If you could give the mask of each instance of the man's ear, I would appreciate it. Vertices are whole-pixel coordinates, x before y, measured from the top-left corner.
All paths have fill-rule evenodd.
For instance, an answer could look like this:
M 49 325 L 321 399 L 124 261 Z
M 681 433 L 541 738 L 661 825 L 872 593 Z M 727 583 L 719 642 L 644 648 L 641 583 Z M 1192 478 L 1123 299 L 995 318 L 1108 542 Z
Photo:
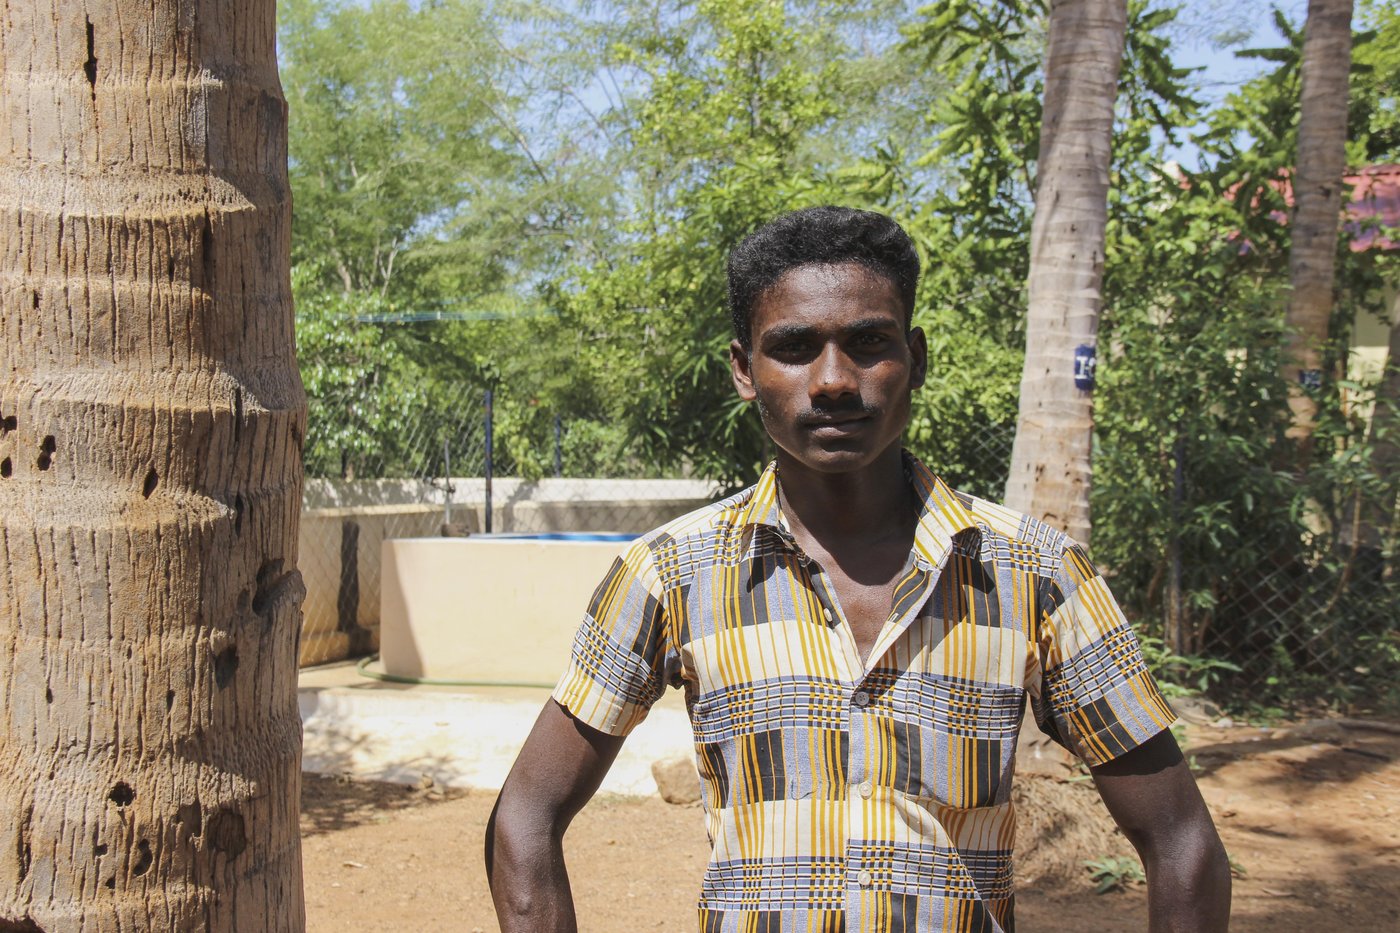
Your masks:
M 731 341 L 729 354 L 733 382 L 737 393 L 744 402 L 752 402 L 756 397 L 756 392 L 753 385 L 751 366 L 751 353 L 736 339 Z
M 927 367 L 927 348 L 925 335 L 920 327 L 914 327 L 909 330 L 906 339 L 912 358 L 911 383 L 911 390 L 920 388 L 925 384 Z

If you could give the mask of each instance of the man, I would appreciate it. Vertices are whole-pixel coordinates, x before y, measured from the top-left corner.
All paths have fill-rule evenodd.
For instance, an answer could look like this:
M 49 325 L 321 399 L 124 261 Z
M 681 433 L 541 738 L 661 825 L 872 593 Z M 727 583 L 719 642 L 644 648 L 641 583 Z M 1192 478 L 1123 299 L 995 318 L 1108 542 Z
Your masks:
M 1174 718 L 1145 669 L 1135 640 L 1098 574 L 1074 542 L 1037 521 L 951 490 L 900 448 L 913 393 L 926 378 L 925 336 L 910 324 L 919 262 L 905 232 L 880 214 L 819 207 L 782 216 L 746 239 L 729 258 L 729 290 L 736 335 L 730 349 L 734 385 L 742 399 L 754 402 L 779 453 L 754 487 L 647 534 L 619 557 L 593 597 L 565 672 L 503 788 L 487 835 L 488 874 L 504 932 L 576 929 L 561 846 L 564 829 L 596 789 L 626 736 L 668 685 L 683 687 L 694 732 L 712 854 L 701 888 L 702 931 L 996 931 L 1013 929 L 1011 781 L 1018 728 L 1027 702 L 1040 726 L 1087 761 L 1104 801 L 1146 864 L 1151 930 L 1225 930 L 1230 890 L 1228 862 L 1191 775 L 1167 727 Z

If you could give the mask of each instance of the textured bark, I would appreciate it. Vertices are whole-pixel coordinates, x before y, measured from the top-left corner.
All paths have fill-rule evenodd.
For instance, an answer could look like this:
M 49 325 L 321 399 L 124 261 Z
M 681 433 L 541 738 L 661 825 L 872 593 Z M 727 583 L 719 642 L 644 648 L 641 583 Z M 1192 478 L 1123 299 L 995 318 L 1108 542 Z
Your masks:
M 0 542 L 0 931 L 300 930 L 303 920 L 297 812 L 301 742 L 294 684 L 301 581 L 295 568 L 305 402 L 295 365 L 290 296 L 285 106 L 276 74 L 273 0 L 0 0 Z
M 1304 464 L 1317 413 L 1316 401 L 1299 389 L 1301 379 L 1320 382 L 1323 370 L 1322 346 L 1326 343 L 1333 304 L 1333 281 L 1342 203 L 1351 43 L 1352 0 L 1310 0 L 1303 45 L 1297 163 L 1292 182 L 1295 203 L 1291 226 L 1290 274 L 1291 290 L 1286 319 L 1289 335 L 1284 375 L 1289 383 L 1292 420 L 1288 434 L 1300 442 Z
M 1392 307 L 1387 354 L 1368 433 L 1368 442 L 1372 449 L 1372 468 L 1376 475 L 1390 481 L 1379 494 L 1366 497 L 1362 505 L 1361 528 L 1356 537 L 1356 544 L 1379 549 L 1394 548 L 1400 541 L 1400 504 L 1393 484 L 1400 475 L 1400 295 L 1396 296 Z M 1391 580 L 1399 576 L 1400 555 L 1391 553 L 1384 569 L 1385 578 Z
M 1125 42 L 1126 10 L 1125 0 L 1052 0 L 1045 72 L 1045 93 L 1030 260 L 1026 355 L 1021 382 L 1018 423 L 1006 493 L 1007 504 L 1065 531 L 1087 546 L 1090 532 L 1092 397 L 1074 386 L 1074 352 L 1077 345 L 1095 345 L 1101 304 L 1111 140 L 1116 86 Z

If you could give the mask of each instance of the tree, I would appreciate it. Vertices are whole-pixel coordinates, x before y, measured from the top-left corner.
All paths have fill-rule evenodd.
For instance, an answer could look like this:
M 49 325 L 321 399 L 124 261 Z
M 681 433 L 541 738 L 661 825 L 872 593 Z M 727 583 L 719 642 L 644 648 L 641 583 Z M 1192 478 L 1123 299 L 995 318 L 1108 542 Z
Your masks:
M 1332 313 L 1334 274 L 1346 163 L 1352 0 L 1310 0 L 1301 63 L 1302 85 L 1298 127 L 1297 166 L 1292 178 L 1294 201 L 1290 258 L 1291 291 L 1286 317 L 1289 344 L 1284 373 L 1290 385 L 1290 406 L 1293 416 L 1289 435 L 1299 443 L 1299 464 L 1305 465 L 1318 413 L 1316 393 L 1322 387 L 1324 346 Z
M 424 278 L 452 281 L 453 296 L 473 298 L 499 290 L 526 213 L 503 211 L 524 164 L 507 132 L 519 103 L 502 87 L 505 68 L 490 9 L 472 0 L 424 4 L 385 0 L 362 4 L 324 0 L 289 0 L 281 11 L 280 35 L 287 96 L 292 109 L 290 180 L 295 194 L 293 262 L 310 267 L 337 290 L 418 301 L 439 296 Z M 477 236 L 499 240 L 495 248 L 486 248 Z
M 1095 346 L 1101 302 L 1110 154 L 1117 81 L 1124 47 L 1127 14 L 1124 0 L 1051 0 L 1045 71 L 1045 100 L 1039 149 L 1035 215 L 1032 223 L 1026 345 L 1017 428 L 1006 495 L 1007 504 L 1062 529 L 1087 546 L 1090 532 L 1092 400 L 1089 392 L 1075 387 L 1076 348 Z
M 616 182 L 585 119 L 569 111 L 578 96 L 574 58 L 551 45 L 578 41 L 566 28 L 572 14 L 538 5 L 466 0 L 419 3 L 402 0 L 286 0 L 278 9 L 282 73 L 291 110 L 290 180 L 294 196 L 293 273 L 301 370 L 312 400 L 305 462 L 309 476 L 411 476 L 442 468 L 444 432 L 464 441 L 442 419 L 463 417 L 461 405 L 501 379 L 510 381 L 496 399 L 496 462 L 534 468 L 541 462 L 515 427 L 522 413 L 536 415 L 537 354 L 518 355 L 519 337 L 541 313 L 538 283 L 584 257 L 597 257 L 614 230 L 600 231 Z M 404 322 L 434 313 L 477 320 Z M 481 466 L 454 451 L 451 462 L 471 471 Z M 573 334 L 553 334 L 561 356 Z
M 296 565 L 305 403 L 295 364 L 290 298 L 285 106 L 278 83 L 272 0 L 224 4 L 113 0 L 77 5 L 8 0 L 0 5 L 0 92 L 9 120 L 0 159 L 0 263 L 0 522 L 0 831 L 0 930 L 300 930 L 303 922 L 299 835 L 300 727 L 295 691 L 301 580 Z
M 1289 235 L 1285 182 L 1295 164 L 1302 32 L 1279 13 L 1274 20 L 1285 44 L 1241 53 L 1275 65 L 1213 108 L 1192 138 L 1200 155 L 1199 168 L 1114 184 L 1105 283 L 1107 304 L 1099 338 L 1106 352 L 1096 396 L 1093 506 L 1095 559 L 1115 569 L 1115 593 L 1145 634 L 1160 635 L 1173 654 L 1196 658 L 1171 662 L 1175 678 L 1225 677 L 1254 697 L 1347 697 L 1391 690 L 1397 658 L 1391 649 L 1396 591 L 1378 590 L 1374 553 L 1397 493 L 1382 447 L 1385 387 L 1363 379 L 1320 394 L 1314 455 L 1304 476 L 1277 468 L 1292 461 L 1282 308 L 1287 302 Z M 1338 353 L 1359 316 L 1381 312 L 1394 258 L 1376 249 L 1338 251 L 1329 352 Z M 1356 71 L 1348 149 L 1356 161 L 1392 159 L 1384 113 L 1393 112 L 1394 87 Z M 1396 46 L 1357 35 L 1357 64 Z M 1379 397 L 1369 439 L 1364 418 L 1373 389 Z M 1356 534 L 1358 516 L 1374 515 L 1373 535 Z M 1115 140 L 1115 163 L 1122 163 L 1127 135 L 1121 129 Z M 1236 672 L 1202 666 L 1203 659 L 1229 661 Z
M 768 452 L 761 425 L 733 395 L 725 356 L 732 330 L 725 309 L 725 255 L 750 231 L 783 210 L 818 202 L 818 170 L 800 158 L 802 143 L 833 119 L 832 64 L 815 65 L 807 51 L 815 38 L 798 30 L 781 4 L 769 0 L 707 1 L 665 33 L 613 48 L 619 64 L 639 71 L 646 89 L 630 102 L 626 136 L 634 154 L 626 170 L 635 183 L 640 203 L 613 262 L 590 267 L 554 296 L 566 326 L 583 335 L 590 352 L 579 355 L 577 371 L 585 379 L 604 386 L 636 449 L 648 461 L 666 467 L 690 466 L 699 474 L 737 485 L 754 474 Z
M 1373 469 L 1378 481 L 1368 497 L 1369 501 L 1360 503 L 1366 512 L 1368 540 L 1363 541 L 1358 533 L 1356 546 L 1364 544 L 1380 550 L 1385 560 L 1383 575 L 1389 582 L 1397 579 L 1397 555 L 1393 551 L 1400 538 L 1400 497 L 1396 486 L 1400 483 L 1400 297 L 1391 312 L 1392 319 L 1388 335 L 1388 347 L 1368 435 L 1372 449 Z

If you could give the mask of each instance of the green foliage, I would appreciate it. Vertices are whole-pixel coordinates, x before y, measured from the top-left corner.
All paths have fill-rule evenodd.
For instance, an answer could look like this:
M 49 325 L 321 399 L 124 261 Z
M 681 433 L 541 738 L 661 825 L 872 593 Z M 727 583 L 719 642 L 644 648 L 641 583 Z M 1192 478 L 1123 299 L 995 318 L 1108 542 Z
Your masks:
M 916 400 L 907 442 L 959 489 L 1000 498 L 1016 415 L 1040 115 L 1045 6 L 1040 0 L 938 0 L 911 14 L 903 0 L 839 4 L 824 0 L 613 0 L 573 6 L 476 0 L 291 0 L 280 8 L 283 79 L 289 101 L 299 343 L 312 408 L 307 467 L 320 475 L 414 470 L 406 421 L 478 413 L 480 391 L 495 388 L 497 463 L 524 477 L 553 473 L 556 417 L 566 475 L 703 475 L 733 486 L 748 481 L 771 452 L 755 415 L 729 388 L 724 266 L 727 251 L 755 226 L 787 208 L 833 202 L 888 211 L 912 233 L 925 263 L 914 318 L 929 336 L 930 378 Z M 1117 106 L 1096 406 L 1095 555 L 1145 636 L 1150 662 L 1166 681 L 1200 689 L 1264 683 L 1269 703 L 1317 692 L 1362 701 L 1400 683 L 1395 529 L 1377 551 L 1357 544 L 1368 502 L 1394 500 L 1399 479 L 1376 469 L 1363 418 L 1376 387 L 1344 380 L 1346 347 L 1357 317 L 1378 312 L 1395 260 L 1340 249 L 1336 312 L 1313 469 L 1299 478 L 1281 455 L 1287 416 L 1279 368 L 1289 242 L 1284 177 L 1294 158 L 1301 30 L 1278 16 L 1279 47 L 1246 53 L 1275 67 L 1205 113 L 1171 58 L 1172 10 L 1133 1 Z M 1400 158 L 1400 19 L 1391 5 L 1365 0 L 1353 68 L 1349 156 L 1356 163 Z M 489 312 L 494 320 L 390 324 L 384 318 L 419 310 Z M 1177 591 L 1188 641 L 1175 654 L 1160 640 Z M 1185 139 L 1199 150 L 1201 168 L 1188 174 L 1165 163 L 1169 148 Z
M 647 209 L 631 224 L 615 261 L 578 272 L 576 287 L 562 287 L 550 297 L 560 306 L 562 322 L 583 336 L 590 349 L 585 380 L 596 381 L 641 458 L 672 469 L 682 466 L 735 485 L 752 476 L 766 457 L 766 440 L 754 415 L 734 397 L 728 378 L 727 351 L 732 334 L 725 306 L 724 256 L 752 228 L 782 210 L 822 200 L 819 171 L 799 161 L 800 143 L 832 120 L 835 66 L 812 61 L 815 39 L 794 26 L 781 4 L 765 0 L 738 3 L 703 2 L 678 27 L 634 44 L 613 47 L 618 65 L 637 69 L 648 91 L 633 108 L 631 170 L 641 183 Z
M 928 121 L 939 129 L 936 144 L 922 162 L 939 166 L 950 179 L 919 202 L 905 222 L 926 258 L 918 319 L 930 337 L 931 380 L 917 398 L 909 444 L 962 489 L 995 499 L 1002 494 L 1016 416 L 1024 340 L 1023 317 L 1043 85 L 1044 6 L 1034 0 L 948 0 L 921 8 L 920 19 L 906 29 L 909 46 L 921 52 L 928 67 L 957 89 L 932 108 Z M 1196 107 L 1181 89 L 1184 72 L 1171 66 L 1164 31 L 1173 13 L 1131 4 L 1126 52 L 1120 80 L 1113 169 L 1115 181 L 1110 208 L 1110 254 L 1135 250 L 1135 240 L 1151 236 L 1158 167 L 1175 128 L 1189 121 Z
M 1101 895 L 1113 891 L 1125 891 L 1130 886 L 1145 883 L 1145 874 L 1139 861 L 1135 858 L 1124 856 L 1104 856 L 1096 859 L 1086 860 L 1084 864 L 1095 884 L 1095 893 Z
M 1227 660 L 1194 654 L 1182 655 L 1174 652 L 1159 638 L 1149 634 L 1140 634 L 1139 639 L 1144 661 L 1164 694 L 1167 698 L 1207 693 L 1217 686 L 1223 677 L 1241 670 L 1239 666 Z
M 1352 165 L 1400 160 L 1400 10 L 1386 0 L 1362 0 L 1358 7 L 1366 41 L 1359 42 L 1353 53 L 1354 64 L 1350 113 L 1348 156 Z
M 457 294 L 493 294 L 507 279 L 512 258 L 502 249 L 482 249 L 482 238 L 508 238 L 522 223 L 502 215 L 508 193 L 517 188 L 524 161 L 509 139 L 505 120 L 517 105 L 501 91 L 502 52 L 493 38 L 498 28 L 485 4 L 464 0 L 412 5 L 406 0 L 378 0 L 365 4 L 324 0 L 293 0 L 280 6 L 279 42 L 284 90 L 290 110 L 289 174 L 294 193 L 293 263 L 314 263 L 324 287 L 419 300 L 433 283 L 449 280 Z
M 376 296 L 349 296 L 319 293 L 305 288 L 305 281 L 311 274 L 302 266 L 293 271 L 293 283 L 307 296 L 298 301 L 296 318 L 299 357 L 309 405 L 308 432 L 305 442 L 304 459 L 307 475 L 324 477 L 381 476 L 386 465 L 405 469 L 418 452 L 404 449 L 398 428 L 428 402 L 424 383 L 411 359 L 393 342 L 384 339 L 383 327 L 355 322 L 355 318 L 382 308 L 383 300 Z
M 1278 698 L 1338 692 L 1336 670 L 1367 666 L 1368 639 L 1389 637 L 1397 597 L 1392 588 L 1377 587 L 1367 556 L 1346 542 L 1353 532 L 1348 522 L 1367 491 L 1395 495 L 1394 481 L 1375 474 L 1359 413 L 1371 388 L 1339 381 L 1319 392 L 1318 457 L 1306 475 L 1295 475 L 1288 466 L 1286 387 L 1280 375 L 1289 242 L 1283 182 L 1296 149 L 1297 66 L 1301 36 L 1280 17 L 1287 47 L 1250 53 L 1279 65 L 1212 112 L 1196 140 L 1205 164 L 1196 174 L 1120 173 L 1119 203 L 1140 205 L 1114 214 L 1107 257 L 1101 367 L 1096 403 L 1095 556 L 1115 570 L 1115 591 L 1150 634 L 1164 632 L 1169 613 L 1180 611 L 1186 655 L 1227 660 L 1237 667 L 1210 667 L 1201 672 L 1225 683 L 1265 684 Z M 1350 327 L 1358 315 L 1378 309 L 1388 259 L 1341 249 L 1329 371 L 1344 372 Z M 1377 678 L 1348 677 L 1364 694 Z M 1171 606 L 1175 581 L 1180 605 Z

